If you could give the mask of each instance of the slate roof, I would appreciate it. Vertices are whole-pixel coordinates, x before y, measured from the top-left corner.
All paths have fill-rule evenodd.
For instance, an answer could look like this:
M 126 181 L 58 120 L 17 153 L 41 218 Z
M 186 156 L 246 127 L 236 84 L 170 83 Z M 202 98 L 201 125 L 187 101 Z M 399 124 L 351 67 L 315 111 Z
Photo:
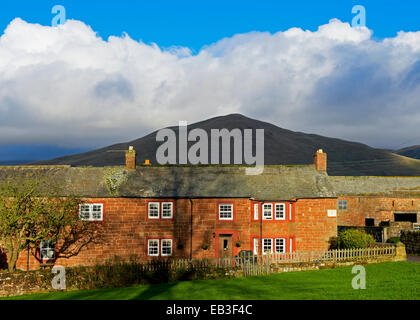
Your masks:
M 151 165 L 149 166 L 138 166 L 136 170 L 127 170 L 122 166 L 98 167 L 42 166 L 28 166 L 0 167 L 0 186 L 7 179 L 17 180 L 37 176 L 44 180 L 42 193 L 46 195 L 51 194 L 51 186 L 59 187 L 61 195 L 75 195 L 83 197 L 121 197 L 166 198 L 253 198 L 259 200 L 289 200 L 297 198 L 325 198 L 343 196 L 393 196 L 420 197 L 420 177 L 346 177 L 332 176 L 316 171 L 313 165 L 290 166 L 284 165 L 265 165 L 263 174 L 257 175 L 245 175 L 246 166 L 239 165 L 221 166 L 185 166 L 179 165 L 167 166 Z
M 337 196 L 381 196 L 404 197 L 420 197 L 420 177 L 378 177 L 364 176 L 360 177 L 348 176 L 330 176 L 329 181 Z
M 136 197 L 159 198 L 184 198 L 188 197 L 197 198 L 203 197 L 238 198 L 253 198 L 261 200 L 289 200 L 295 198 L 305 198 L 334 197 L 335 195 L 328 180 L 328 174 L 317 172 L 312 165 L 296 166 L 289 166 L 275 165 L 265 166 L 263 174 L 257 175 L 245 175 L 246 166 L 153 166 L 140 166 L 135 170 L 127 170 L 123 167 L 71 167 L 67 166 L 9 167 L 0 167 L 0 181 L 10 178 L 15 179 L 36 175 L 44 178 L 51 183 L 60 186 L 61 194 L 65 195 L 72 194 L 85 197 Z M 45 195 L 49 193 L 47 185 L 44 190 Z

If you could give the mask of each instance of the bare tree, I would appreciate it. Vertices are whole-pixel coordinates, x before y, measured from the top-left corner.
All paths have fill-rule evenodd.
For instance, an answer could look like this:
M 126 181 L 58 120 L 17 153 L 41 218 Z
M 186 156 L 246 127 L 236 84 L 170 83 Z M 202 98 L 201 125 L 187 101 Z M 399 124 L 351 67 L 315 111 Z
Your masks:
M 90 243 L 100 241 L 101 237 L 101 224 L 79 220 L 79 206 L 82 201 L 79 197 L 66 195 L 65 197 L 48 181 L 37 176 L 27 176 L 23 178 L 4 181 L 0 187 L 0 242 L 7 251 L 9 271 L 15 271 L 18 258 L 20 253 L 29 246 L 33 255 L 38 259 L 37 250 L 41 241 L 46 240 L 51 241 L 56 244 L 56 258 L 62 257 L 66 258 L 76 255 L 86 246 Z

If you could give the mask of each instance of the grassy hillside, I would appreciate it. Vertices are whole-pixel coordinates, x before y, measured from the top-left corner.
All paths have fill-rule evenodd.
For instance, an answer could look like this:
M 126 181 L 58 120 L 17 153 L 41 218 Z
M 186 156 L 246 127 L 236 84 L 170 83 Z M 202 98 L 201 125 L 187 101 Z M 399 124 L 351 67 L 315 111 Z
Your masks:
M 420 159 L 420 145 L 416 145 L 414 146 L 408 147 L 394 151 L 394 153 L 407 157 L 413 158 L 416 159 Z

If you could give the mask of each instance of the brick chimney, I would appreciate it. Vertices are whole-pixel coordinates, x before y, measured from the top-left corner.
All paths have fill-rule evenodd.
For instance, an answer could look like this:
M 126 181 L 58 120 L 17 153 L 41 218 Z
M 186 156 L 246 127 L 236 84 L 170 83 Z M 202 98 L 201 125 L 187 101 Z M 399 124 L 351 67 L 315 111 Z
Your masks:
M 313 157 L 315 169 L 320 172 L 326 172 L 327 170 L 327 154 L 322 151 L 324 150 L 320 149 L 314 154 L 314 156 Z
M 134 146 L 129 146 L 129 148 L 130 149 L 126 150 L 126 169 L 131 170 L 137 169 L 136 168 L 136 153 L 133 147 Z

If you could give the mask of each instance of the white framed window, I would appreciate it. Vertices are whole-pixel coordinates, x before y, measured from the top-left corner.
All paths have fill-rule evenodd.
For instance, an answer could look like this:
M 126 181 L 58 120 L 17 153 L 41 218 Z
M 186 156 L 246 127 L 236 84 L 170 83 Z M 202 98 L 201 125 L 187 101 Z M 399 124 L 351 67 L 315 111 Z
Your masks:
M 258 210 L 259 208 L 258 203 L 255 203 L 254 206 L 254 220 L 258 220 L 259 218 L 259 214 Z
M 103 219 L 103 204 L 87 203 L 83 204 L 79 204 L 79 216 L 80 220 L 91 221 L 102 221 Z
M 292 221 L 292 204 L 289 204 L 289 220 Z
M 148 205 L 148 218 L 151 219 L 159 219 L 159 215 L 160 203 L 158 202 L 149 202 Z
M 55 259 L 55 244 L 53 241 L 45 240 L 40 242 L 40 259 L 43 260 L 50 260 Z
M 263 241 L 262 246 L 263 250 L 263 254 L 269 254 L 273 253 L 273 239 L 271 238 L 264 238 Z
M 338 200 L 338 209 L 341 210 L 347 210 L 348 208 L 347 204 L 347 200 Z
M 219 204 L 219 220 L 233 220 L 233 204 Z
M 90 205 L 88 204 L 80 204 L 79 207 L 79 218 L 82 220 L 89 220 L 90 218 Z
M 285 209 L 286 205 L 283 203 L 276 203 L 275 206 L 275 219 L 278 220 L 285 220 Z
M 273 207 L 271 203 L 266 203 L 264 204 L 263 205 L 263 220 L 272 220 L 273 218 Z
M 92 204 L 91 210 L 91 214 L 92 220 L 97 221 L 101 221 L 102 219 L 103 209 L 103 205 L 101 204 Z
M 276 238 L 275 241 L 275 252 L 278 253 L 282 253 L 286 252 L 286 239 L 284 238 Z
M 259 240 L 258 238 L 254 238 L 253 241 L 253 253 L 256 255 L 260 254 L 259 253 Z
M 290 238 L 289 241 L 289 251 L 292 252 L 293 250 L 293 238 Z
M 173 203 L 171 202 L 164 202 L 161 204 L 162 208 L 162 213 L 161 215 L 162 219 L 172 219 L 173 215 Z
M 148 256 L 159 256 L 159 239 L 148 239 Z
M 161 242 L 161 256 L 172 256 L 172 239 L 162 239 Z

